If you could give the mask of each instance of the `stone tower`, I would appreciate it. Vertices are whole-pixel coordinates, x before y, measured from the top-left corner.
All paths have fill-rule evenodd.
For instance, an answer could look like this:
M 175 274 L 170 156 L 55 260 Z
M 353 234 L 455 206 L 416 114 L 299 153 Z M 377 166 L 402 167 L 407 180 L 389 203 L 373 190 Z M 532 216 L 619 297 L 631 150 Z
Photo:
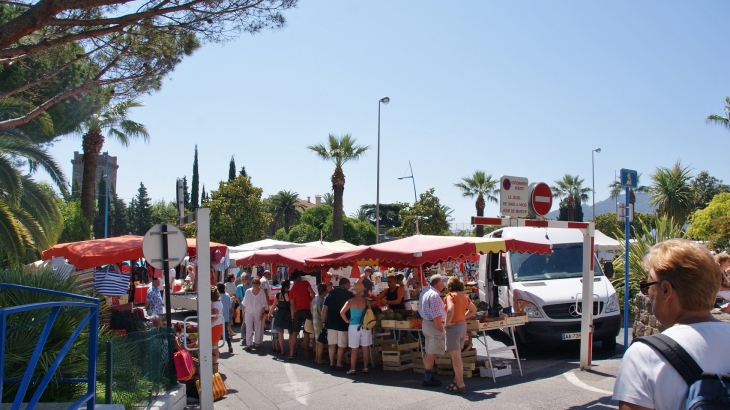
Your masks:
M 73 160 L 71 161 L 73 166 L 72 172 L 73 178 L 72 183 L 72 187 L 76 186 L 80 191 L 83 177 L 83 156 L 84 155 L 75 150 Z M 109 155 L 108 158 L 108 166 L 110 190 L 112 186 L 116 191 L 117 183 L 117 171 L 118 167 L 117 162 L 117 157 Z M 99 183 L 106 170 L 106 158 L 104 154 L 100 154 L 97 158 L 97 167 L 95 179 L 95 190 L 98 189 Z

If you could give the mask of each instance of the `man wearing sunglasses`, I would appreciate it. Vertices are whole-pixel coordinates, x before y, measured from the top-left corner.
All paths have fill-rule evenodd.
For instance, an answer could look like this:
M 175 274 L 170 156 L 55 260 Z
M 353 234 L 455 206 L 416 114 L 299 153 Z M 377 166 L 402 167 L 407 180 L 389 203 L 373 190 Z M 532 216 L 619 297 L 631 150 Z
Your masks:
M 666 329 L 663 333 L 684 348 L 704 371 L 718 374 L 730 372 L 730 357 L 721 346 L 726 346 L 730 338 L 730 324 L 715 320 L 711 314 L 721 279 L 720 267 L 706 248 L 693 242 L 680 239 L 673 239 L 655 245 L 644 258 L 644 267 L 649 272 L 647 280 L 640 283 L 641 292 L 650 298 L 653 315 Z M 643 343 L 633 343 L 625 354 L 615 382 L 613 400 L 619 401 L 619 409 L 684 409 L 688 391 L 687 383 L 667 360 L 651 347 Z

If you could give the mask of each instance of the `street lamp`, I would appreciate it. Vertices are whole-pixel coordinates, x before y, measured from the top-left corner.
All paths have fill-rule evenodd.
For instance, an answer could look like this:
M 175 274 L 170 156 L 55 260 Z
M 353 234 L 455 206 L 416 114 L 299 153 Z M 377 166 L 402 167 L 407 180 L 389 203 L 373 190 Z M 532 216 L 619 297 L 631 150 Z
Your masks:
M 104 154 L 106 163 L 105 168 L 105 173 L 103 176 L 105 179 L 105 190 L 106 188 L 105 197 L 105 210 L 104 231 L 104 238 L 107 238 L 108 236 L 109 202 L 109 197 L 108 199 L 109 191 L 109 183 L 108 160 L 108 150 Z
M 592 150 L 592 202 L 593 200 L 592 209 L 592 219 L 595 224 L 595 183 L 594 162 L 594 153 L 598 153 L 602 152 L 600 147 Z
M 414 207 L 417 200 L 417 196 L 415 183 L 415 179 L 413 173 L 411 164 L 409 159 L 409 166 L 411 174 L 410 176 L 399 177 L 398 179 L 400 180 L 407 179 L 412 179 L 414 192 Z M 417 217 L 415 218 L 416 228 L 417 234 L 420 234 L 419 229 L 418 223 L 418 219 Z
M 380 162 L 380 111 L 381 103 L 386 106 L 389 102 L 391 98 L 384 96 L 379 100 L 378 117 L 378 127 L 377 150 L 377 171 L 376 194 L 376 244 L 379 243 L 379 184 Z

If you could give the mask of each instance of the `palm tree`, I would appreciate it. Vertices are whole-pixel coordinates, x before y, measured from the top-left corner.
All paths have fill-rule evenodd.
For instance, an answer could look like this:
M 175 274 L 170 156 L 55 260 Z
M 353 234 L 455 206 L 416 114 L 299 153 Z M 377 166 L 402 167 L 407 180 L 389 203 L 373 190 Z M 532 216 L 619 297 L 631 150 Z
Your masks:
M 647 186 L 639 185 L 642 173 L 637 174 L 637 188 L 635 189 L 631 188 L 629 191 L 629 202 L 633 205 L 636 201 L 635 192 L 642 193 L 649 193 L 649 187 Z M 610 193 L 611 197 L 617 200 L 619 196 L 624 192 L 624 187 L 622 186 L 620 181 L 615 181 L 607 186 L 611 189 Z
M 689 167 L 682 167 L 679 159 L 672 168 L 661 167 L 657 167 L 656 171 L 652 176 L 653 183 L 650 189 L 652 205 L 658 206 L 657 213 L 662 216 L 672 219 L 681 226 L 686 220 L 687 216 L 691 213 L 693 205 L 693 195 L 690 183 L 691 177 Z
M 569 174 L 565 174 L 562 180 L 555 180 L 556 185 L 551 187 L 554 197 L 560 198 L 562 203 L 566 206 L 568 213 L 568 220 L 573 222 L 576 203 L 578 201 L 585 203 L 589 198 L 588 192 L 592 192 L 590 188 L 582 186 L 584 179 L 580 179 L 578 175 L 573 176 Z
M 329 206 L 334 208 L 334 197 L 332 193 L 331 192 L 327 192 L 322 195 L 322 204 L 329 205 Z
M 65 178 L 59 166 L 45 150 L 34 143 L 19 129 L 15 128 L 0 132 L 0 252 L 4 258 L 11 262 L 25 262 L 34 256 L 33 251 L 39 252 L 54 245 L 63 227 L 63 222 L 54 193 L 47 185 L 37 183 L 29 176 L 40 167 L 46 171 L 63 195 L 67 194 Z M 0 118 L 10 115 L 20 107 L 9 97 L 0 102 Z M 52 132 L 51 119 L 47 114 L 37 117 L 34 123 L 39 129 Z M 21 168 L 27 165 L 30 174 L 24 172 Z
M 306 147 L 315 152 L 317 156 L 324 160 L 333 162 L 336 167 L 331 179 L 334 194 L 333 213 L 333 226 L 331 238 L 334 241 L 343 239 L 343 225 L 342 221 L 343 213 L 343 197 L 345 181 L 345 176 L 341 167 L 350 160 L 357 161 L 371 146 L 366 146 L 356 145 L 356 139 L 347 134 L 339 138 L 329 133 L 328 140 L 328 145 L 319 144 Z
M 473 198 L 477 198 L 475 203 L 477 216 L 484 216 L 485 199 L 494 203 L 498 203 L 497 192 L 498 180 L 492 179 L 492 175 L 486 175 L 484 171 L 475 171 L 474 175 L 470 177 L 464 177 L 461 182 L 454 184 L 457 188 L 461 189 L 463 197 Z M 476 228 L 476 236 L 480 237 L 484 236 L 484 226 L 479 224 Z
M 82 213 L 89 223 L 93 223 L 94 197 L 96 181 L 97 160 L 105 141 L 103 132 L 119 141 L 124 147 L 128 146 L 131 138 L 141 137 L 146 143 L 149 139 L 149 135 L 144 125 L 133 121 L 128 118 L 129 110 L 144 105 L 136 101 L 124 101 L 117 104 L 107 106 L 105 112 L 93 115 L 78 127 L 76 133 L 82 136 L 83 162 L 83 171 L 81 189 L 81 205 Z
M 730 130 L 730 97 L 725 97 L 724 102 L 725 100 L 724 115 L 709 115 L 706 119 L 706 123 L 715 124 L 720 125 Z
M 369 220 L 368 215 L 368 213 L 361 207 L 350 215 L 351 218 L 361 221 L 367 221 Z
M 274 218 L 273 222 L 275 225 L 274 232 L 282 226 L 288 234 L 291 226 L 298 223 L 301 213 L 305 208 L 303 204 L 299 203 L 298 193 L 291 191 L 286 191 L 282 190 L 269 198 L 270 212 Z

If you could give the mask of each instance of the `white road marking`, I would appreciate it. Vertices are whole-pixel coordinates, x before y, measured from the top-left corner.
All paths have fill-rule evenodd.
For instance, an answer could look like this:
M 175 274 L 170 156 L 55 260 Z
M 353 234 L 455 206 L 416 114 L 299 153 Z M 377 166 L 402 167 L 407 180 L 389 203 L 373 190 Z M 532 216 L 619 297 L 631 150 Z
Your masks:
M 564 377 L 570 382 L 575 385 L 584 389 L 595 392 L 607 395 L 612 395 L 612 392 L 593 387 L 585 383 L 578 379 L 576 375 L 572 371 L 568 371 L 563 373 Z
M 312 392 L 311 382 L 298 382 L 292 364 L 288 363 L 284 363 L 284 367 L 289 383 L 279 384 L 280 388 L 285 391 L 292 393 L 296 396 L 296 400 L 300 403 L 306 406 L 307 404 L 307 396 Z

